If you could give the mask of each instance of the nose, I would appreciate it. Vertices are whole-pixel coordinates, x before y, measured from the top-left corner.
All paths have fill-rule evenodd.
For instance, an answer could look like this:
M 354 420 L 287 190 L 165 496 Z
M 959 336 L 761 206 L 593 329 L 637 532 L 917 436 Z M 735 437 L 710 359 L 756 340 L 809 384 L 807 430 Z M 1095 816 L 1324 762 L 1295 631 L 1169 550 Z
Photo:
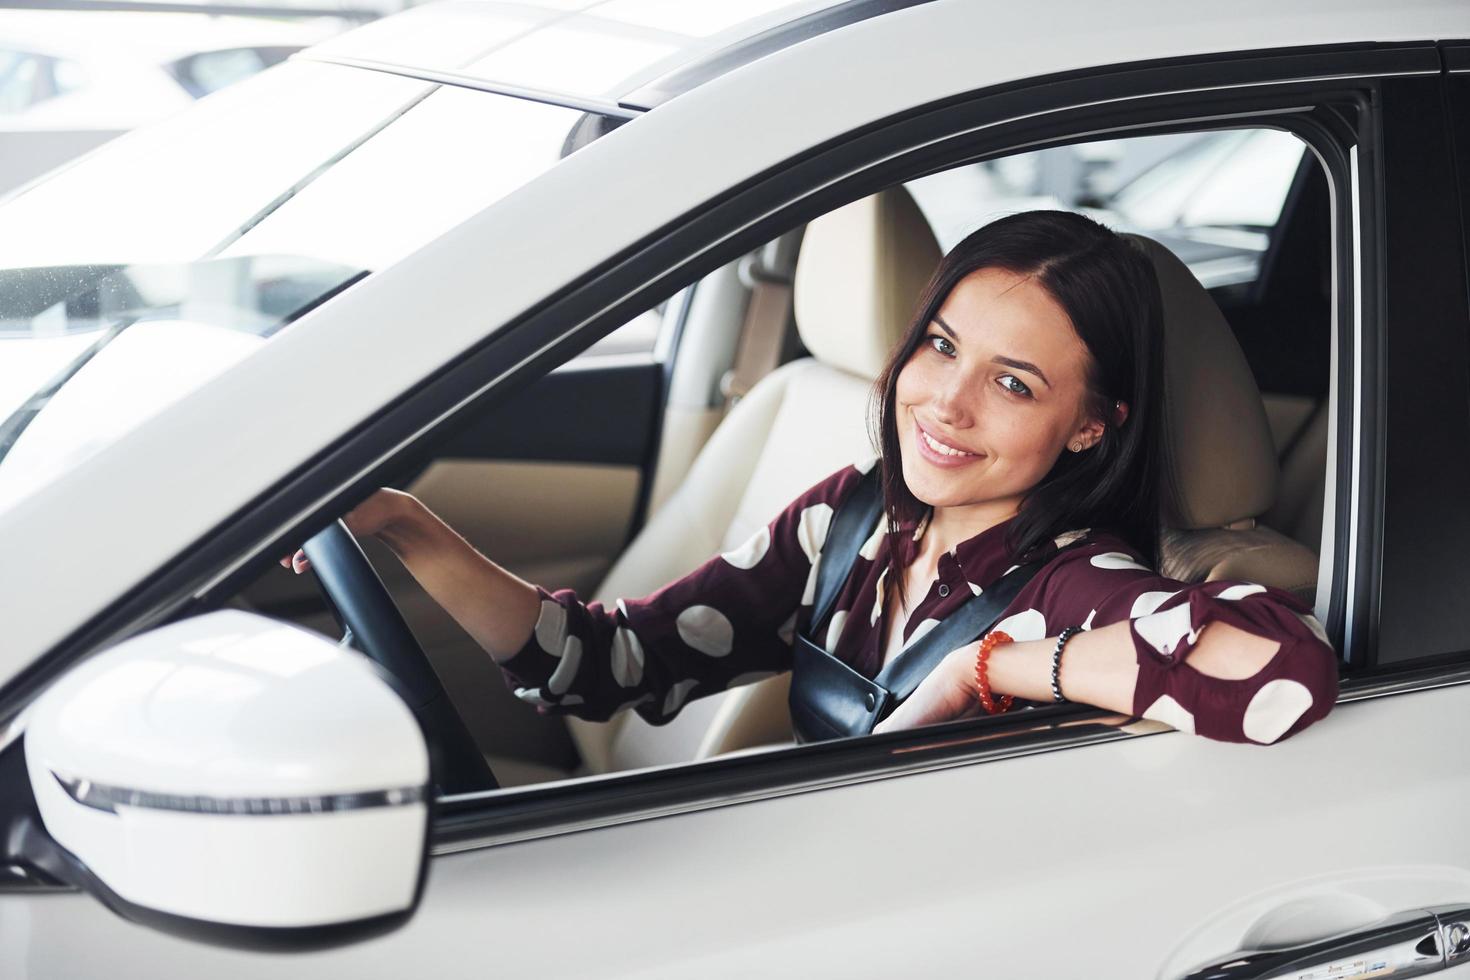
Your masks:
M 936 421 L 955 429 L 963 429 L 973 424 L 973 414 L 969 405 L 968 390 L 970 382 L 956 371 L 955 376 L 948 378 L 934 390 L 931 405 Z

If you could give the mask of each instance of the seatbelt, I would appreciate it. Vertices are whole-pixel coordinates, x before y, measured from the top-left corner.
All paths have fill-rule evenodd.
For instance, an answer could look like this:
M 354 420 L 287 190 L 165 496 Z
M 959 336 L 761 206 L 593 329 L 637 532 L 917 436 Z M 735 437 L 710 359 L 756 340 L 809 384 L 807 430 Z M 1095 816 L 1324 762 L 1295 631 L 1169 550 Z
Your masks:
M 789 702 L 793 724 L 799 742 L 866 734 L 914 691 L 927 675 L 953 650 L 975 640 L 989 630 L 1024 587 L 1051 558 L 1016 567 L 955 610 L 926 635 L 887 663 L 874 679 L 865 678 L 802 632 L 794 636 L 792 681 Z M 831 610 L 883 505 L 875 466 L 840 506 L 820 555 L 811 630 L 815 637 Z
M 764 377 L 782 362 L 794 302 L 793 277 L 788 269 L 794 270 L 794 250 L 800 239 L 793 233 L 776 240 L 744 260 L 739 267 L 739 277 L 751 290 L 733 367 L 721 378 L 720 386 L 727 412 Z

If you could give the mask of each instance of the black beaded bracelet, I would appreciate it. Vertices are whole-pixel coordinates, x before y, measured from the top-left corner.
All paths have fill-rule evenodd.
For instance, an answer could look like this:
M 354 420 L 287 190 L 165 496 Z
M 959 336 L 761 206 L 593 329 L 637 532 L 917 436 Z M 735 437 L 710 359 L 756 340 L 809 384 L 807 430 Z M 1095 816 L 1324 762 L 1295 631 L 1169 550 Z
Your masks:
M 1071 626 L 1064 629 L 1059 636 L 1051 659 L 1051 687 L 1054 703 L 1060 703 L 1065 701 L 1061 691 L 1059 678 L 1063 651 L 1066 644 L 1074 635 L 1082 631 L 1081 626 Z

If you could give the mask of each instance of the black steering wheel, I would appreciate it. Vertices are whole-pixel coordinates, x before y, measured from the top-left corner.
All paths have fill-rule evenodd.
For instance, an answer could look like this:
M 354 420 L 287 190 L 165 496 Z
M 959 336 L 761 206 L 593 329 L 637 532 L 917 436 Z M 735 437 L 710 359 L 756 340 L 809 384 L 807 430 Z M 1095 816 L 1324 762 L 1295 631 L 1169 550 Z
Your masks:
M 353 535 L 341 521 L 333 522 L 302 546 L 327 598 L 347 632 L 347 641 L 390 673 L 428 737 L 435 781 L 441 792 L 449 794 L 495 789 L 498 785 L 489 767 L 450 700 L 443 685 L 388 592 Z

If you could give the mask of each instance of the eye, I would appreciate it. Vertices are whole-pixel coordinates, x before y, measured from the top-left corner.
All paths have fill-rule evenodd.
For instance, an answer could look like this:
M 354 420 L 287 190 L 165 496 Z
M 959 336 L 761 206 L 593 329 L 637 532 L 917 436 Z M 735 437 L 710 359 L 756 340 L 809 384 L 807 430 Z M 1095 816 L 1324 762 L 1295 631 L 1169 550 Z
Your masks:
M 1014 394 L 1025 397 L 1030 397 L 1032 393 L 1031 389 L 1023 382 L 1015 376 L 1010 374 L 999 376 L 998 383 L 1008 391 Z
M 948 357 L 953 357 L 957 353 L 953 343 L 948 338 L 935 334 L 930 334 L 927 338 L 932 348 L 943 356 Z

